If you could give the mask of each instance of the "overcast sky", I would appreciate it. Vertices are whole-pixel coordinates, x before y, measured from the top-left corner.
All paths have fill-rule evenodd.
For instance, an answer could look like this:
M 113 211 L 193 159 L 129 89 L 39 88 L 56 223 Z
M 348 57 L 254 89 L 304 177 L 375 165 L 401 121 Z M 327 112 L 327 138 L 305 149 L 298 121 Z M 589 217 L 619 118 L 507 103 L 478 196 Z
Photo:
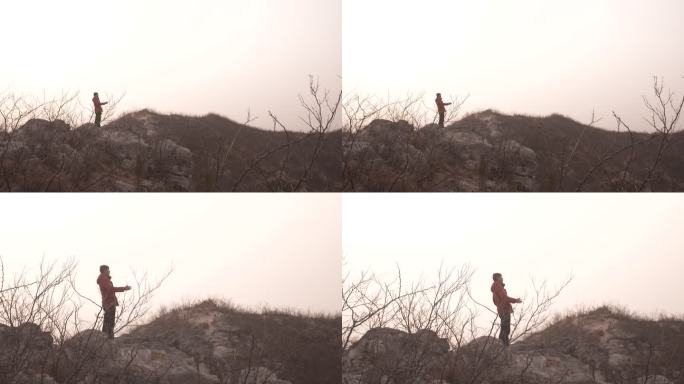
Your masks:
M 43 256 L 48 260 L 65 260 L 71 257 L 78 262 L 78 283 L 81 292 L 99 302 L 99 290 L 95 282 L 100 264 L 110 265 L 114 284 L 120 286 L 134 283 L 132 270 L 158 276 L 171 266 L 175 269 L 156 296 L 155 307 L 210 297 L 224 298 L 238 304 L 257 309 L 264 305 L 274 308 L 288 308 L 339 313 L 341 238 L 340 195 L 308 193 L 280 195 L 272 194 L 224 195 L 206 194 L 111 194 L 7 195 L 0 198 L 0 252 L 9 274 L 24 268 L 31 274 Z
M 521 297 L 532 293 L 531 276 L 539 280 L 546 279 L 550 286 L 556 286 L 571 274 L 574 279 L 555 305 L 554 310 L 561 313 L 579 307 L 616 303 L 643 314 L 671 313 L 684 314 L 684 301 L 681 296 L 681 275 L 684 270 L 684 238 L 680 235 L 684 224 L 684 196 L 679 194 L 536 194 L 530 195 L 514 194 L 476 195 L 460 194 L 345 194 L 343 198 L 343 244 L 346 270 L 356 273 L 363 270 L 370 270 L 382 276 L 394 276 L 397 264 L 401 268 L 405 283 L 424 277 L 427 281 L 434 278 L 440 265 L 458 268 L 469 263 L 475 270 L 472 287 L 475 298 L 493 308 L 490 289 L 492 273 L 502 272 L 510 297 Z
M 238 121 L 245 119 L 249 107 L 258 118 L 253 125 L 271 128 L 267 113 L 269 108 L 292 127 L 299 123 L 298 115 L 302 114 L 297 96 L 308 91 L 308 74 L 320 76 L 321 85 L 338 93 L 341 86 L 341 0 L 203 0 L 191 1 L 171 0 L 121 1 L 53 0 L 3 1 L 0 23 L 3 57 L 0 61 L 0 92 L 54 96 L 66 92 L 81 91 L 80 102 L 89 107 L 92 93 L 126 95 L 119 107 L 120 112 L 149 108 L 162 112 L 195 114 L 218 113 Z
M 684 31 L 684 3 L 680 0 L 586 0 L 564 1 L 534 0 L 423 0 L 345 0 L 343 10 L 343 81 L 345 92 L 398 98 L 408 94 L 425 94 L 425 103 L 432 108 L 436 91 L 446 95 L 472 95 L 464 109 L 471 111 L 492 108 L 503 112 L 542 115 L 561 113 L 587 124 L 595 107 L 597 116 L 605 118 L 599 126 L 614 128 L 611 111 L 615 110 L 635 129 L 644 129 L 642 95 L 652 93 L 652 75 L 663 76 L 667 84 L 681 96 L 684 91 Z

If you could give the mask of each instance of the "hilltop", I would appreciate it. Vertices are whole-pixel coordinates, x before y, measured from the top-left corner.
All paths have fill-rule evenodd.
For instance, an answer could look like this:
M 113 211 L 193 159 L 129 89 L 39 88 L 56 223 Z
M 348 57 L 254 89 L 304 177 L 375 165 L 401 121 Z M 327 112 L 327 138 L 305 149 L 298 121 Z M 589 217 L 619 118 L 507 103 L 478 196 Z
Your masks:
M 661 384 L 684 383 L 684 320 L 673 318 L 650 319 L 638 317 L 610 307 L 601 307 L 593 310 L 581 312 L 557 319 L 544 329 L 512 344 L 509 348 L 504 348 L 497 339 L 485 335 L 459 347 L 452 345 L 432 331 L 425 330 L 412 334 L 388 328 L 372 329 L 343 353 L 343 381 L 348 384 L 375 383 L 412 384 L 501 383 L 544 383 Z
M 268 131 L 248 126 L 214 114 L 199 117 L 160 114 L 148 109 L 124 115 L 101 128 L 88 124 L 74 128 L 60 120 L 50 121 L 39 119 L 30 120 L 17 129 L 0 133 L 0 191 L 311 191 L 328 191 L 341 189 L 341 131 L 319 132 L 300 132 Z
M 468 115 L 444 128 L 431 124 L 424 127 L 416 127 L 404 121 L 375 120 L 358 131 L 347 134 L 344 144 L 346 190 L 359 191 L 634 191 L 640 189 L 658 155 L 661 137 L 653 134 L 635 132 L 630 134 L 623 127 L 620 133 L 582 124 L 559 114 L 543 117 L 520 115 L 507 115 L 491 110 Z M 671 135 L 657 167 L 642 190 L 663 191 L 684 191 L 684 132 L 680 131 Z
M 179 307 L 161 314 L 153 320 L 114 340 L 107 340 L 99 330 L 82 331 L 60 345 L 54 342 L 50 334 L 31 324 L 14 327 L 0 326 L 0 382 L 13 384 L 46 383 L 58 384 L 115 383 L 140 384 L 147 383 L 182 384 L 191 383 L 214 384 L 335 384 L 340 382 L 340 318 L 323 315 L 308 315 L 282 311 L 249 312 L 209 300 L 197 304 Z

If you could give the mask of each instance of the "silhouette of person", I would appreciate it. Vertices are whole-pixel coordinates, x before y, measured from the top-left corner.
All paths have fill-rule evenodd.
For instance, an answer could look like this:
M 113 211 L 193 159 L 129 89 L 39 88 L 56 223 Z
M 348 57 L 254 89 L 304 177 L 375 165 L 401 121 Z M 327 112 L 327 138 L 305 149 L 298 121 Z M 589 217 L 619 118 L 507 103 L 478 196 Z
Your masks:
M 437 93 L 435 101 L 437 105 L 439 116 L 439 125 L 444 128 L 444 121 L 446 109 L 445 106 L 451 105 L 451 103 L 444 103 L 442 99 L 441 93 Z
M 98 127 L 102 126 L 101 125 L 101 116 L 103 111 L 102 106 L 108 104 L 108 102 L 101 102 L 99 98 L 99 96 L 97 92 L 95 92 L 92 100 L 94 105 L 95 117 L 95 125 Z
M 109 266 L 105 265 L 101 265 L 99 269 L 100 270 L 100 274 L 97 279 L 97 283 L 99 287 L 102 298 L 102 308 L 104 312 L 104 316 L 102 328 L 102 332 L 106 334 L 108 338 L 112 339 L 113 338 L 116 314 L 116 306 L 118 306 L 118 301 L 116 297 L 116 292 L 122 292 L 130 290 L 131 286 L 120 287 L 116 287 L 112 284 Z
M 493 294 L 493 301 L 497 308 L 497 312 L 501 320 L 500 333 L 499 338 L 506 347 L 510 344 L 509 336 L 510 332 L 510 318 L 513 311 L 512 304 L 515 303 L 523 303 L 519 298 L 510 298 L 507 294 L 501 273 L 494 273 L 492 277 L 494 281 L 491 287 L 491 291 Z

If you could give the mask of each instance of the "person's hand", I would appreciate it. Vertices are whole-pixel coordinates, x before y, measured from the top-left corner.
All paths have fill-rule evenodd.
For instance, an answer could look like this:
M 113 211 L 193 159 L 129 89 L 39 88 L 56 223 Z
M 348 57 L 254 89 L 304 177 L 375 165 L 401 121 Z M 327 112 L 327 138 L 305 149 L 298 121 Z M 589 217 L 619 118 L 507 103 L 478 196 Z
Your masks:
M 522 300 L 519 298 L 517 298 L 516 301 L 518 303 L 522 303 Z
M 128 285 L 124 287 L 126 291 L 131 290 L 131 286 Z

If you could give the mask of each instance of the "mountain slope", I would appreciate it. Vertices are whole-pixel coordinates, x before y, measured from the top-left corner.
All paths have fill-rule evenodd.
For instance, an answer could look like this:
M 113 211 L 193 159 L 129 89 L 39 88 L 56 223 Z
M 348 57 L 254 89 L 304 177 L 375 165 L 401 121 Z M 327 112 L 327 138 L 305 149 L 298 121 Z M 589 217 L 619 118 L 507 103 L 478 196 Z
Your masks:
M 101 128 L 88 124 L 74 129 L 60 121 L 31 120 L 18 129 L 0 134 L 0 190 L 11 191 L 279 191 L 320 191 L 339 190 L 341 183 L 341 131 L 322 133 L 272 132 L 246 126 L 216 115 L 197 117 L 160 114 L 147 110 L 125 115 Z
M 584 125 L 559 115 L 545 117 L 511 116 L 488 110 L 468 116 L 443 129 L 434 124 L 418 129 L 403 121 L 376 120 L 356 133 L 346 135 L 344 146 L 346 189 L 360 191 L 633 191 L 641 187 L 657 157 L 661 137 L 656 135 L 610 131 Z M 657 169 L 644 186 L 644 190 L 667 191 L 684 191 L 684 131 L 671 135 Z
M 375 383 L 412 384 L 434 383 L 449 384 L 464 383 L 556 383 L 653 384 L 684 383 L 684 322 L 680 319 L 646 319 L 625 314 L 612 308 L 602 307 L 595 310 L 581 313 L 558 320 L 543 330 L 505 348 L 497 339 L 487 336 L 478 338 L 462 346 L 449 349 L 447 340 L 441 339 L 432 331 L 422 331 L 412 334 L 390 329 L 372 329 L 343 354 L 343 376 L 347 384 Z
M 89 383 L 113 384 L 118 383 L 134 384 L 151 383 L 178 384 L 194 383 L 211 384 L 336 384 L 340 382 L 340 318 L 275 312 L 254 313 L 240 310 L 211 301 L 206 301 L 198 304 L 174 309 L 126 335 L 108 341 L 99 330 L 87 330 L 79 333 L 60 344 L 54 343 L 50 334 L 31 324 L 14 327 L 0 326 L 0 382 L 9 384 L 32 383 L 84 384 Z

